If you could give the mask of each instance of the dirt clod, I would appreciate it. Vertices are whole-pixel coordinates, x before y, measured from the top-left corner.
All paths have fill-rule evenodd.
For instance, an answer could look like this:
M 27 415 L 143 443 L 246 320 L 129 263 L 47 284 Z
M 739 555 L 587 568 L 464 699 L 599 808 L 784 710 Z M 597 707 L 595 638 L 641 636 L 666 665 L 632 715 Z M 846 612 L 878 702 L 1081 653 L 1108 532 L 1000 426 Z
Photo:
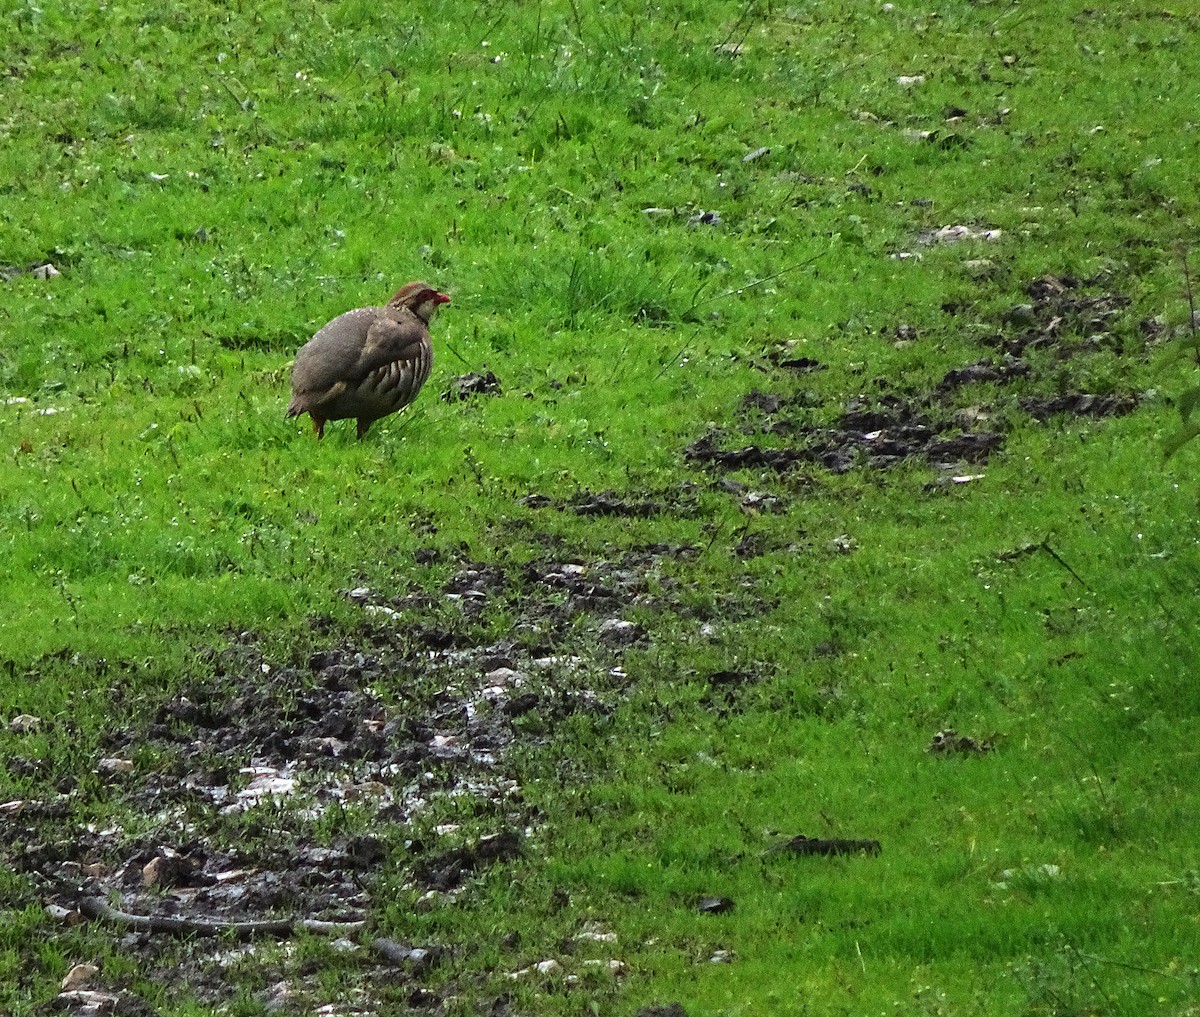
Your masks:
M 735 909 L 735 903 L 731 898 L 714 896 L 707 896 L 699 899 L 696 905 L 697 911 L 703 914 L 722 914 L 730 912 Z
M 994 739 L 978 739 L 960 734 L 952 729 L 945 729 L 935 733 L 928 748 L 929 753 L 946 755 L 957 754 L 984 754 L 992 751 L 995 747 Z
M 874 840 L 848 839 L 836 838 L 812 838 L 802 835 L 798 835 L 778 846 L 773 850 L 801 856 L 833 856 L 847 854 L 859 854 L 878 855 L 881 851 L 880 841 Z
M 442 395 L 442 399 L 449 402 L 462 401 L 476 396 L 489 395 L 497 396 L 503 394 L 499 378 L 490 370 L 483 374 L 475 373 L 470 373 L 454 378 L 450 386 Z
M 642 1008 L 637 1012 L 636 1017 L 688 1017 L 687 1010 L 678 1002 L 672 1002 L 672 1003 L 660 1006 L 650 1006 Z

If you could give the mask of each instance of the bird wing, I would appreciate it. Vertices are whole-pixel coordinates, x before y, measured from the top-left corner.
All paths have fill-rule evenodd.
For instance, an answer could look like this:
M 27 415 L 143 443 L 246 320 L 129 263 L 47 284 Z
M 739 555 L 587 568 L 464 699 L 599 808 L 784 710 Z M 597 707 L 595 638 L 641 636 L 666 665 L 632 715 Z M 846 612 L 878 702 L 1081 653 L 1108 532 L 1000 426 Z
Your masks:
M 356 369 L 366 347 L 371 326 L 384 310 L 377 307 L 365 307 L 346 312 L 334 318 L 324 326 L 297 352 L 292 371 L 292 385 L 297 401 L 304 401 L 305 409 L 310 402 L 321 402 L 338 394 L 345 386 L 345 382 L 361 376 Z
M 369 327 L 365 346 L 355 371 L 356 377 L 364 377 L 377 369 L 393 363 L 409 367 L 417 360 L 423 348 L 429 345 L 429 332 L 427 326 L 408 308 L 386 308 Z

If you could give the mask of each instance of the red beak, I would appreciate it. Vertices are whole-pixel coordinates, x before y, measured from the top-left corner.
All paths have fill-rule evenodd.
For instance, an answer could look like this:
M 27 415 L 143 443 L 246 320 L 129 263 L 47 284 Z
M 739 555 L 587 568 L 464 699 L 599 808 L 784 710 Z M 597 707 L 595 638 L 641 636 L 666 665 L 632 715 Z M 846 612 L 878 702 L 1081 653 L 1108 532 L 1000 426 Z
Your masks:
M 447 303 L 451 302 L 451 298 L 447 295 L 439 292 L 435 292 L 434 299 L 437 304 Z

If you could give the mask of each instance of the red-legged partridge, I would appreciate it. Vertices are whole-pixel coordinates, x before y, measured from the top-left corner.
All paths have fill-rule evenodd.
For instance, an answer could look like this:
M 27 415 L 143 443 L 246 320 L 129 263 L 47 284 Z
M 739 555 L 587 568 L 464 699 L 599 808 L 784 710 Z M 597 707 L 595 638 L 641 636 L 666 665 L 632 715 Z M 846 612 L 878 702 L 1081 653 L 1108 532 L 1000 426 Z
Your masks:
M 433 357 L 428 324 L 441 304 L 449 302 L 450 297 L 417 280 L 399 289 L 384 307 L 362 307 L 343 313 L 326 324 L 298 352 L 291 372 L 293 396 L 287 410 L 288 418 L 309 412 L 318 439 L 322 438 L 326 421 L 356 418 L 360 440 L 374 421 L 395 412 L 412 402 L 430 374 Z

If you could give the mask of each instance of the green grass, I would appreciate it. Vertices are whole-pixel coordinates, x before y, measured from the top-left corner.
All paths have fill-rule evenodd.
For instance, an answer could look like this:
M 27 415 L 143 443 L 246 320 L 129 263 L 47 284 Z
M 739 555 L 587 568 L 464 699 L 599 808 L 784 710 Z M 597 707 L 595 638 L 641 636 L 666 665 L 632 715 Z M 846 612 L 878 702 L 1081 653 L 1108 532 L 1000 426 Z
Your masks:
M 390 935 L 455 943 L 454 960 L 431 976 L 453 1012 L 476 1013 L 509 991 L 514 1013 L 617 1013 L 679 999 L 689 1014 L 1193 1014 L 1197 1012 L 1194 835 L 1200 811 L 1194 606 L 1200 575 L 1194 449 L 1161 463 L 1160 439 L 1175 427 L 1169 398 L 1194 383 L 1190 367 L 1165 355 L 1188 316 L 1179 251 L 1196 244 L 1198 17 L 1182 6 L 958 2 L 938 7 L 740 2 L 314 3 L 0 3 L 8 33 L 0 82 L 0 265 L 56 264 L 60 278 L 13 274 L 0 289 L 0 716 L 39 715 L 41 731 L 0 734 L 0 800 L 70 792 L 67 825 L 115 820 L 135 834 L 178 836 L 92 773 L 112 725 L 132 723 L 205 669 L 196 652 L 249 630 L 284 661 L 321 646 L 311 616 L 356 639 L 362 616 L 341 590 L 439 591 L 457 555 L 511 570 L 548 554 L 589 564 L 660 542 L 699 550 L 657 563 L 650 600 L 628 606 L 651 640 L 625 656 L 628 686 L 604 716 L 574 715 L 538 735 L 520 761 L 535 834 L 516 869 L 484 873 L 455 906 L 415 912 L 401 870 L 381 873 L 373 920 Z M 1137 412 L 1107 421 L 1061 415 L 1037 424 L 1017 405 L 1023 386 L 964 386 L 950 409 L 983 404 L 1011 430 L 976 482 L 942 488 L 932 467 L 730 476 L 779 500 L 780 511 L 750 514 L 683 450 L 713 428 L 724 446 L 788 444 L 786 435 L 739 433 L 741 397 L 753 390 L 804 398 L 796 417 L 827 426 L 863 392 L 929 393 L 947 371 L 996 353 L 983 339 L 1020 332 L 1009 315 L 1045 273 L 1090 279 L 1086 292 L 1128 296 L 1095 348 L 1067 358 L 1032 348 L 1037 392 L 1143 393 Z M 325 320 L 420 276 L 454 297 L 434 325 L 435 373 L 417 404 L 356 442 L 345 424 L 320 442 L 284 415 L 290 356 Z M 70 964 L 92 957 L 171 1015 L 208 1011 L 138 973 L 110 930 L 56 926 L 26 876 L 0 877 L 0 1006 L 17 1016 L 43 1008 Z M 235 968 L 234 1012 L 260 1012 L 264 987 L 305 965 L 325 972 L 322 1002 L 352 1000 L 371 974 L 312 939 L 296 954 Z M 615 931 L 625 975 L 509 982 L 506 973 L 551 956 L 587 922 Z M 644 518 L 587 518 L 521 500 L 607 490 L 670 502 L 684 484 L 690 501 Z M 795 834 L 880 839 L 878 858 L 796 859 L 763 852 Z M 471 630 L 481 642 L 502 637 L 531 610 L 518 585 Z M 495 370 L 504 395 L 459 404 L 437 398 L 457 373 Z M 998 743 L 981 758 L 940 758 L 925 749 L 945 727 Z M 925 246 L 922 233 L 956 223 L 1001 231 L 996 239 Z M 767 366 L 782 343 L 828 369 L 798 377 Z M 706 679 L 726 668 L 754 675 L 727 698 Z M 697 897 L 731 896 L 732 914 L 697 915 Z M 268 836 L 232 823 L 220 836 Z

